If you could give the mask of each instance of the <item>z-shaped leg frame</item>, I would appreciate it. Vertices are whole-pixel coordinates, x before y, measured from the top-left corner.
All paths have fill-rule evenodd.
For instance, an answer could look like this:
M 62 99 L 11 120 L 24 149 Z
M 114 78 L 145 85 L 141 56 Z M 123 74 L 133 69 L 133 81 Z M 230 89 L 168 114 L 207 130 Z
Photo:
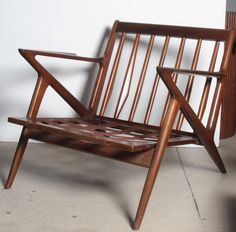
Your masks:
M 35 58 L 38 55 L 44 56 L 53 57 L 83 61 L 99 63 L 101 65 L 103 61 L 103 58 L 91 58 L 76 56 L 76 54 L 62 53 L 56 53 L 50 52 L 18 49 L 21 54 L 37 72 L 39 76 L 29 108 L 27 115 L 27 117 L 36 118 L 38 113 L 39 108 L 46 90 L 49 85 L 80 115 L 86 115 L 90 114 L 90 111 L 86 109 L 83 105 L 50 74 Z M 26 148 L 29 137 L 28 136 L 28 128 L 24 127 L 21 134 L 20 138 L 11 167 L 10 171 L 5 187 L 7 189 L 11 187 L 20 165 L 24 152 Z
M 191 107 L 177 87 L 173 81 L 171 76 L 174 72 L 186 74 L 190 74 L 204 76 L 208 76 L 217 78 L 219 82 L 224 74 L 222 73 L 218 73 L 199 71 L 194 71 L 173 69 L 167 68 L 157 67 L 157 71 L 168 89 L 172 95 L 176 97 L 181 105 L 181 110 L 187 120 L 193 129 L 196 134 L 197 134 L 202 145 L 205 147 L 213 161 L 222 173 L 226 173 L 226 169 L 216 147 L 213 139 L 214 133 L 214 128 L 207 128 L 203 126 L 203 125 Z M 222 91 L 219 94 L 219 100 L 217 108 L 217 112 L 215 115 L 216 118 L 214 119 L 215 123 L 219 112 L 220 100 L 222 97 Z

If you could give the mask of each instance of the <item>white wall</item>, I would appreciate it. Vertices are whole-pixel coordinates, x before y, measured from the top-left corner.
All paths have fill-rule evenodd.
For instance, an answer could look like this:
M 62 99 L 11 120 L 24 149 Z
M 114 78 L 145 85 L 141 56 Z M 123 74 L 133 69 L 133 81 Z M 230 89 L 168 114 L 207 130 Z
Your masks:
M 0 8 L 0 28 L 1 32 L 0 37 L 1 54 L 0 63 L 0 141 L 14 141 L 18 139 L 21 127 L 6 122 L 8 116 L 25 116 L 36 79 L 36 74 L 33 70 L 18 53 L 17 48 L 23 48 L 75 52 L 81 55 L 92 56 L 96 55 L 100 43 L 105 29 L 113 24 L 114 20 L 154 23 L 207 27 L 224 28 L 225 18 L 225 0 L 197 0 L 193 1 L 189 0 L 170 1 L 164 0 L 129 0 L 111 1 L 105 0 L 93 1 L 89 0 L 85 1 L 73 0 L 23 0 L 19 1 L 15 0 L 2 0 Z M 57 67 L 54 63 L 47 62 L 52 71 L 59 73 L 65 85 L 69 86 L 76 95 L 81 98 L 85 94 L 83 87 L 87 85 L 85 72 L 88 67 L 82 65 L 80 71 L 75 63 L 63 65 L 61 61 Z M 57 100 L 57 95 L 49 91 L 47 102 L 43 102 L 41 113 L 44 115 L 49 112 L 52 115 L 67 115 L 72 113 L 64 104 L 61 100 Z M 65 68 L 65 72 L 61 67 Z

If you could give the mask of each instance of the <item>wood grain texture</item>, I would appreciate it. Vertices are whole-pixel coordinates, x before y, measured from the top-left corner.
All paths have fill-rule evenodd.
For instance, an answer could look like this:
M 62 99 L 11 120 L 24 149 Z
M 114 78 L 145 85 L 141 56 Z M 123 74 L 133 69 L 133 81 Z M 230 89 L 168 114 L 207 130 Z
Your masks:
M 233 136 L 235 134 L 236 124 L 236 100 L 235 102 L 236 96 L 236 65 L 236 57 L 235 53 L 233 54 L 231 58 L 230 63 L 228 74 L 226 77 L 225 86 L 224 96 L 222 105 L 221 120 L 220 138 L 223 139 Z M 225 24 L 226 29 L 231 28 L 236 28 L 236 12 L 226 12 L 226 26 Z

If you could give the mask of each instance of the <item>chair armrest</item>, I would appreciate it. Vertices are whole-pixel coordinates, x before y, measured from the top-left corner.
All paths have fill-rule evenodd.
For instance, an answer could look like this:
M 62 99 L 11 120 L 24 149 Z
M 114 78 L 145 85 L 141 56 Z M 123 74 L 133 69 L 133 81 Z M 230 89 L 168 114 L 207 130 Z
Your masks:
M 37 114 L 38 108 L 40 104 L 34 104 L 35 101 L 41 102 L 40 98 L 43 98 L 46 89 L 49 85 L 68 103 L 79 115 L 86 116 L 91 114 L 90 110 L 88 109 L 77 99 L 56 79 L 54 77 L 36 58 L 37 55 L 44 56 L 75 60 L 91 62 L 98 62 L 101 67 L 103 64 L 103 58 L 91 58 L 78 56 L 72 53 L 65 53 L 46 51 L 29 50 L 25 49 L 19 49 L 19 52 L 35 70 L 38 74 L 38 83 L 35 90 L 34 95 L 31 101 L 30 108 L 28 112 L 35 111 L 34 118 Z M 42 88 L 43 90 L 38 91 Z
M 225 76 L 226 74 L 222 72 L 214 72 L 204 71 L 196 70 L 180 69 L 171 68 L 161 67 L 157 67 L 157 72 L 162 70 L 166 70 L 167 71 L 172 73 L 170 74 L 174 73 L 190 75 L 197 75 L 210 77 L 221 78 Z
M 194 131 L 199 137 L 200 139 L 202 136 L 203 140 L 200 141 L 204 144 L 204 138 L 209 136 L 213 138 L 213 134 L 211 130 L 206 129 L 194 111 L 181 92 L 174 81 L 173 80 L 172 75 L 175 71 L 179 71 L 179 69 L 172 69 L 160 67 L 157 67 L 157 72 L 164 83 L 168 89 L 172 97 L 173 98 L 177 100 L 180 106 L 180 109 L 187 120 L 192 127 Z M 183 72 L 185 73 L 191 73 L 192 75 L 197 73 L 204 74 L 204 76 L 209 76 L 209 72 L 196 71 L 190 72 Z M 219 75 L 215 75 L 213 76 L 217 76 Z
M 18 49 L 20 53 L 24 58 L 26 55 L 34 57 L 39 55 L 40 56 L 45 56 L 58 58 L 69 59 L 82 61 L 98 63 L 103 63 L 103 57 L 97 57 L 93 58 L 91 57 L 87 57 L 79 56 L 74 53 L 57 52 L 51 51 L 32 50 L 26 49 Z

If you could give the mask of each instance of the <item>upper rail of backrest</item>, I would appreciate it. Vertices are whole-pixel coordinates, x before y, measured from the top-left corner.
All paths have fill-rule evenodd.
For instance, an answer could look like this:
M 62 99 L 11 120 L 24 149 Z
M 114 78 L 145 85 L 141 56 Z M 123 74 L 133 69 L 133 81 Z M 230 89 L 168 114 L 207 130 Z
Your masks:
M 183 37 L 191 39 L 202 39 L 206 40 L 225 41 L 227 40 L 230 30 L 223 29 L 201 28 L 197 27 L 177 26 L 164 25 L 152 24 L 140 23 L 122 22 L 118 22 L 116 29 L 116 32 L 120 32 L 133 33 L 151 35 L 167 36 L 180 38 Z
M 199 27 L 179 26 L 167 25 L 153 24 L 143 23 L 125 22 L 121 22 L 117 20 L 116 25 L 115 31 L 121 33 L 141 34 L 145 35 L 166 36 L 179 38 L 196 39 L 207 40 L 212 41 L 223 42 L 227 42 L 227 47 L 225 48 L 224 55 L 222 59 L 221 67 L 221 71 L 227 71 L 229 64 L 229 60 L 231 55 L 234 42 L 236 40 L 235 35 L 236 34 L 234 29 L 226 29 L 204 28 Z

